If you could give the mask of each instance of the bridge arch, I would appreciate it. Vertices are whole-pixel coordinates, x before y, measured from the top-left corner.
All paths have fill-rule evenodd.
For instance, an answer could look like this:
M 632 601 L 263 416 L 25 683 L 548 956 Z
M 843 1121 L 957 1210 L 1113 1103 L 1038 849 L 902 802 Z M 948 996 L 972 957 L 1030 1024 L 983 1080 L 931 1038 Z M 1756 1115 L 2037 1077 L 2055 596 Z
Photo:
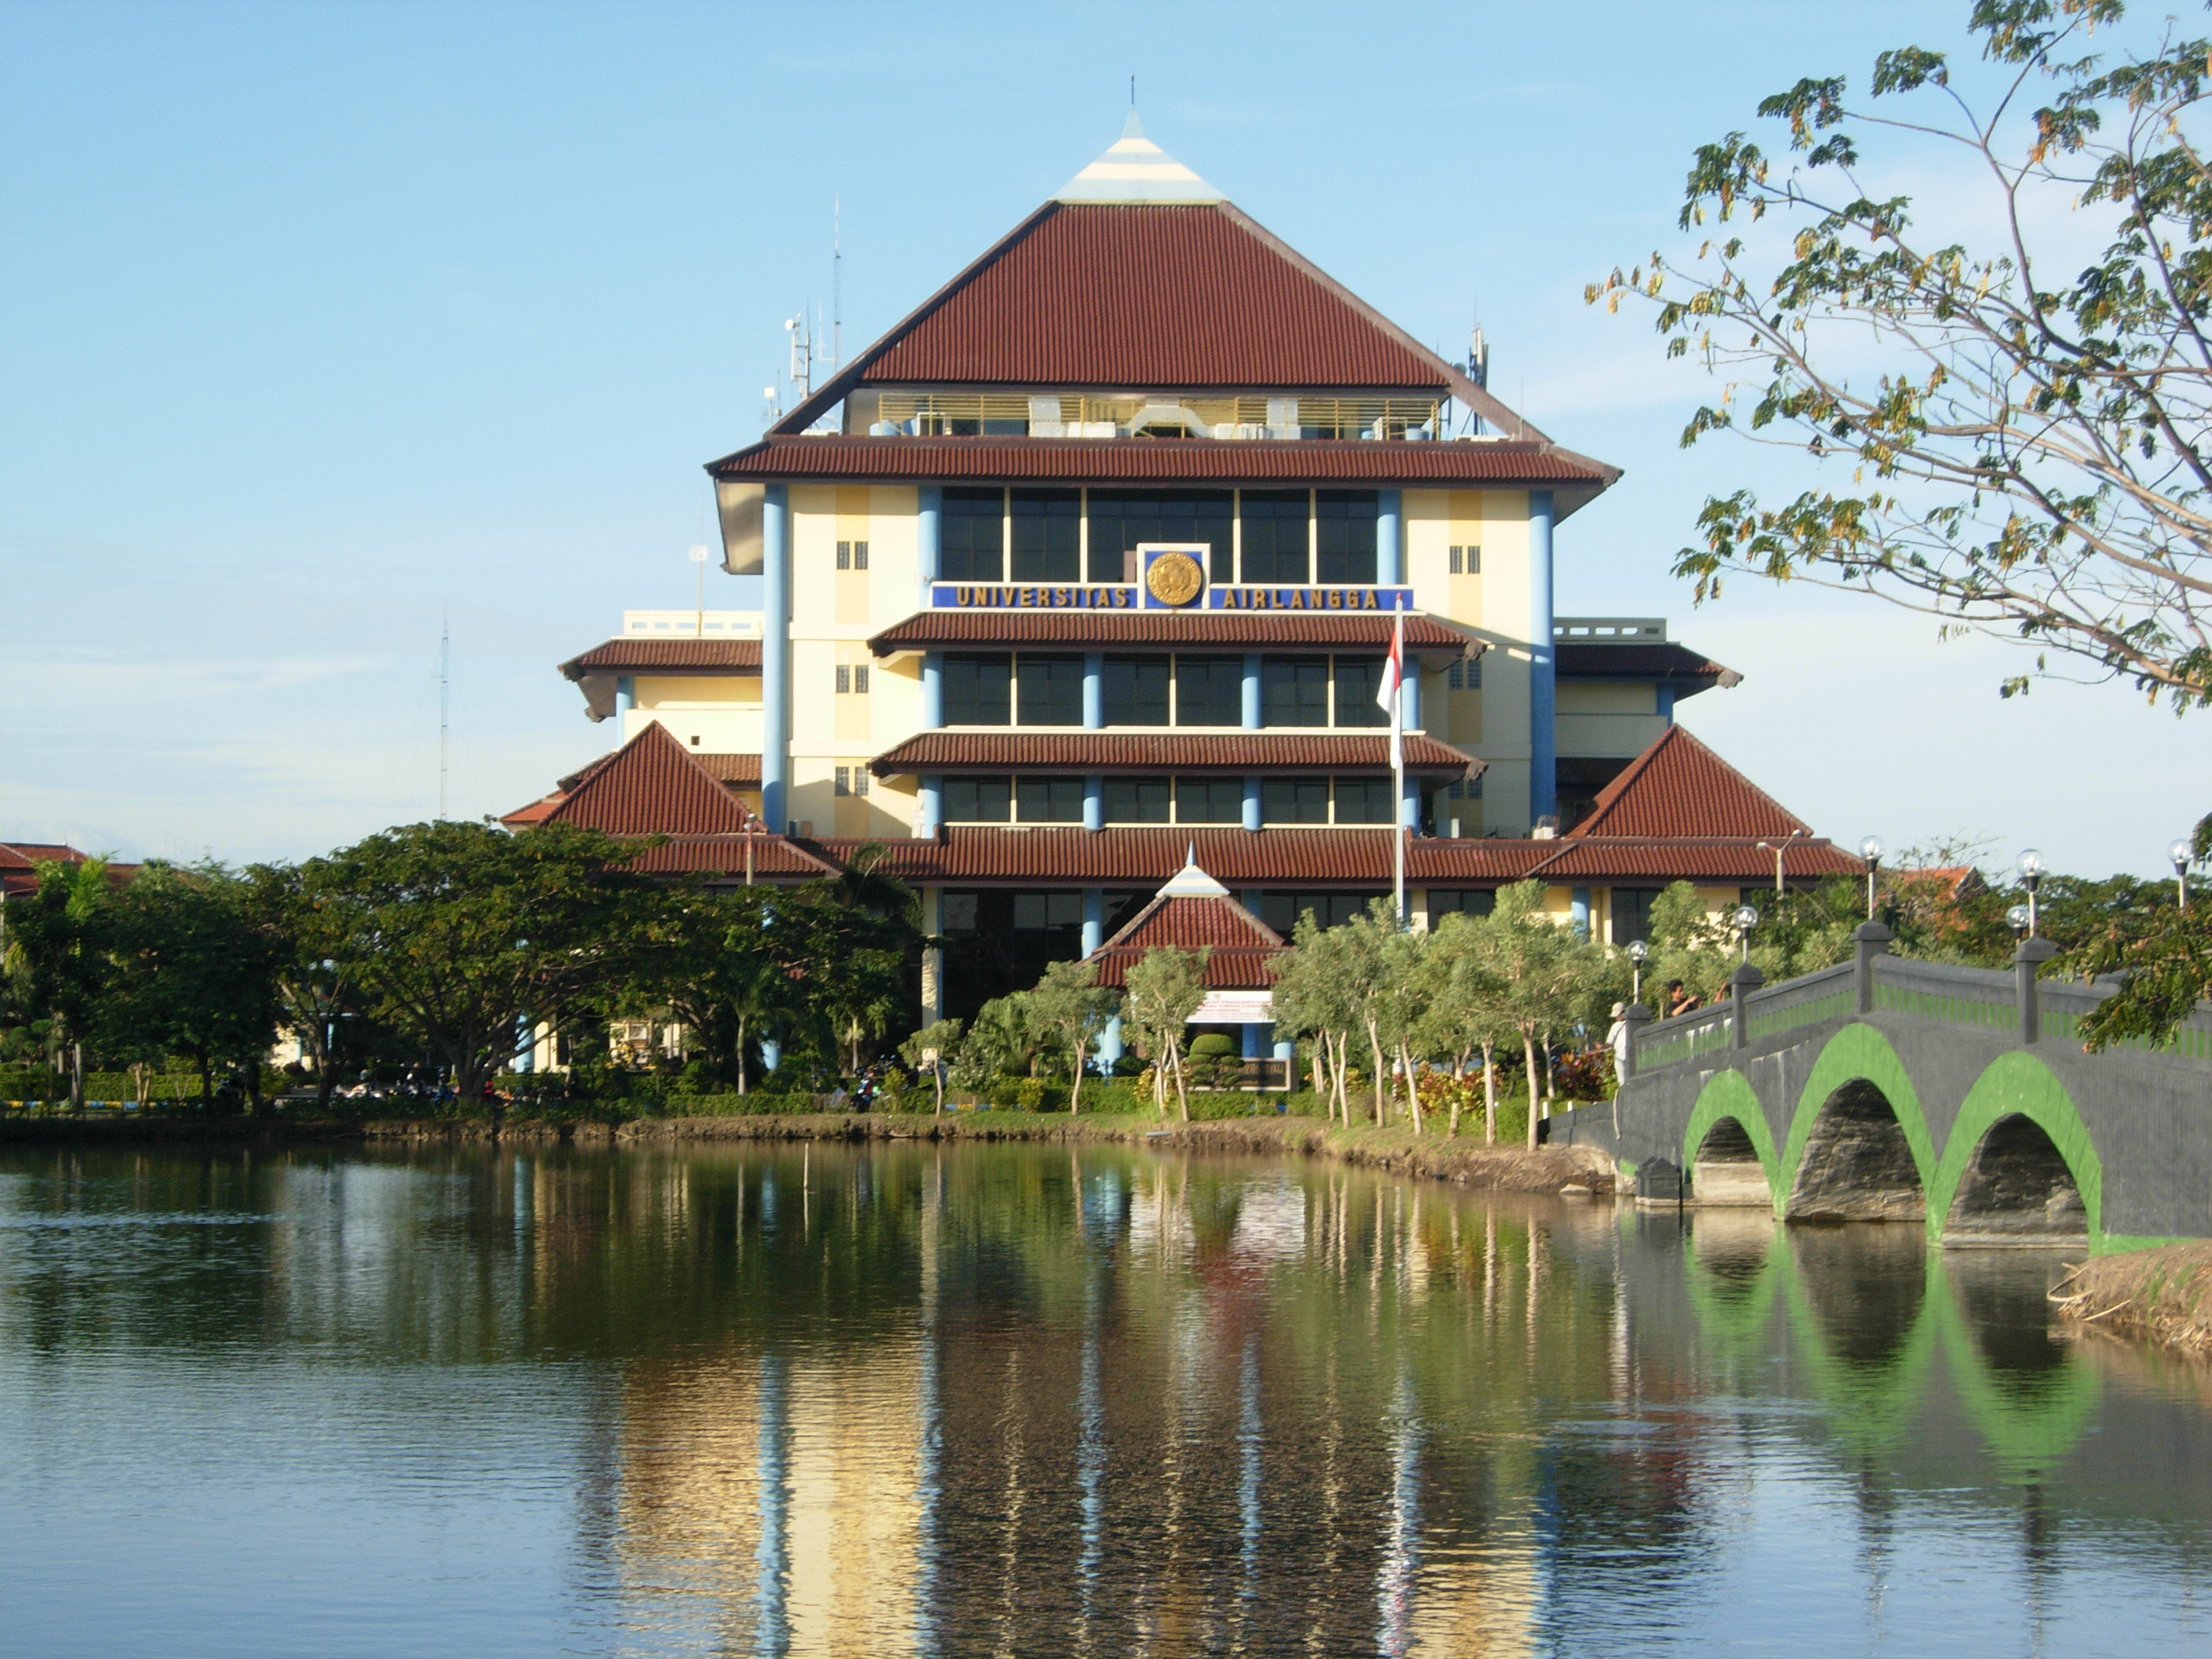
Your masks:
M 1733 1069 L 1715 1073 L 1701 1090 L 1685 1130 L 1680 1167 L 1692 1174 L 1692 1194 L 1698 1203 L 1773 1205 L 1778 1161 L 1764 1109 L 1747 1077 Z
M 1937 1160 L 1927 1121 L 1904 1064 L 1883 1034 L 1869 1024 L 1854 1024 L 1837 1032 L 1824 1046 L 1799 1097 L 1782 1166 L 1787 1184 L 1782 1211 L 1788 1220 L 1917 1220 L 1942 1213 L 1930 1200 Z
M 2101 1236 L 2102 1165 L 2084 1122 L 2066 1089 L 2042 1060 L 2027 1053 L 2001 1054 L 1984 1069 L 1967 1093 L 1933 1180 L 1929 1182 L 1928 1215 L 1931 1235 L 1953 1240 L 2040 1237 L 2095 1240 Z

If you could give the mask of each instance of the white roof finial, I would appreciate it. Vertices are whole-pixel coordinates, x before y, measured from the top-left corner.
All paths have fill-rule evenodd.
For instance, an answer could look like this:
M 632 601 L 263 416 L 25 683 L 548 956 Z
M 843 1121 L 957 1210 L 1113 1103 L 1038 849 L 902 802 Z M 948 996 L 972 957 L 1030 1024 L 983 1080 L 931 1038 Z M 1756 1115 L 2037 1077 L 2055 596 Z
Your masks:
M 1195 863 L 1194 842 L 1188 847 L 1186 865 L 1159 890 L 1158 896 L 1185 898 L 1227 898 L 1229 890 Z
M 1156 203 L 1218 203 L 1227 198 L 1183 165 L 1172 159 L 1146 136 L 1133 100 L 1121 136 L 1103 155 L 1076 175 L 1054 198 L 1061 202 L 1134 204 Z

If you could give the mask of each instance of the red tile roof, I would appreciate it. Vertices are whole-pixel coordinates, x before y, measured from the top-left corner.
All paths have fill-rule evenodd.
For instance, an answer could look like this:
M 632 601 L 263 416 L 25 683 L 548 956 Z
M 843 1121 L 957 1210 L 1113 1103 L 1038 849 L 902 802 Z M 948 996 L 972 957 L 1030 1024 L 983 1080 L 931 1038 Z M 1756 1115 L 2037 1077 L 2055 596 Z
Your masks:
M 863 356 L 857 366 L 860 382 L 1251 389 L 1270 387 L 1417 388 L 1442 392 L 1450 384 L 1439 364 L 1234 210 L 1224 206 L 1049 205 L 1038 210 Z
M 1164 947 L 1187 950 L 1211 948 L 1202 981 L 1209 989 L 1266 989 L 1278 978 L 1273 963 L 1285 948 L 1280 936 L 1233 898 L 1163 895 L 1156 897 L 1090 957 L 1097 965 L 1093 982 L 1105 987 L 1124 987 L 1128 969 L 1149 950 Z
M 741 831 L 749 814 L 720 781 L 657 721 L 648 724 L 612 756 L 590 768 L 544 819 L 628 836 L 662 833 L 696 836 Z
M 1198 735 L 1052 732 L 978 732 L 931 731 L 913 737 L 876 759 L 870 769 L 878 777 L 927 771 L 1023 770 L 1095 771 L 1224 770 L 1317 771 L 1385 770 L 1389 767 L 1389 736 L 1271 732 Z M 1431 737 L 1409 732 L 1403 740 L 1407 769 L 1460 779 L 1480 771 L 1483 763 Z
M 747 854 L 750 842 L 753 872 L 758 877 L 813 879 L 841 873 L 841 865 L 805 844 L 784 836 L 726 835 L 722 836 L 678 836 L 641 854 L 631 866 L 647 873 L 723 875 L 742 879 L 747 867 Z
M 1225 485 L 1353 483 L 1443 487 L 1578 486 L 1601 489 L 1617 475 L 1610 468 L 1551 446 L 1488 440 L 1427 442 L 1336 441 L 1072 440 L 1018 437 L 921 438 L 777 434 L 710 464 L 708 471 L 721 478 L 1009 482 L 1051 481 L 1077 483 L 1206 482 Z
M 1576 835 L 1543 844 L 1559 849 L 1532 872 L 1548 881 L 1618 881 L 1642 885 L 1662 884 L 1677 880 L 1757 885 L 1772 883 L 1774 852 L 1749 839 L 1679 837 L 1661 839 L 1589 837 Z M 1808 838 L 1789 842 L 1784 855 L 1784 880 L 1863 874 L 1863 862 L 1823 839 Z
M 1650 837 L 1763 837 L 1810 836 L 1810 829 L 1680 726 L 1673 726 L 1617 775 L 1597 796 L 1589 812 L 1569 830 L 1570 836 Z
M 1701 690 L 1714 684 L 1731 688 L 1741 682 L 1741 675 L 1677 643 L 1615 645 L 1559 641 L 1555 647 L 1556 672 L 1559 678 L 1703 681 L 1690 690 Z
M 1387 649 L 1394 624 L 1389 617 L 1358 613 L 1254 611 L 1180 611 L 1084 612 L 944 609 L 921 611 L 877 634 L 868 642 L 874 654 L 971 644 L 1058 644 L 1104 647 L 1215 646 L 1320 650 L 1351 646 Z M 1425 613 L 1410 613 L 1404 621 L 1408 649 L 1457 655 L 1478 655 L 1487 647 Z
M 759 641 L 634 638 L 614 638 L 559 665 L 559 671 L 574 682 L 590 673 L 614 673 L 681 669 L 693 672 L 758 673 L 762 665 L 762 644 Z
M 501 816 L 500 822 L 511 829 L 524 829 L 545 822 L 566 798 L 562 792 L 557 790 L 538 800 Z

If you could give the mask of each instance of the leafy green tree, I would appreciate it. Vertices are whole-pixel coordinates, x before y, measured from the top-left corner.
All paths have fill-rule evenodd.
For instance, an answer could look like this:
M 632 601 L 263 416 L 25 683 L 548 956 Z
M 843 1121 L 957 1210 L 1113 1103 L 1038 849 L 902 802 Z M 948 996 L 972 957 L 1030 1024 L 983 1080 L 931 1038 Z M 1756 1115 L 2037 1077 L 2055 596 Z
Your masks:
M 487 825 L 438 821 L 389 830 L 303 866 L 301 878 L 330 951 L 379 1016 L 409 1030 L 449 1070 L 460 1098 L 471 1099 L 516 1054 L 520 1032 L 535 1020 L 559 1028 L 596 1014 L 638 973 L 655 890 L 627 867 L 639 844 L 557 823 L 514 836 Z
M 1705 541 L 1674 561 L 1705 600 L 1736 572 L 1876 596 L 1962 628 L 2021 639 L 2189 708 L 2212 702 L 2211 352 L 2204 330 L 2212 305 L 2212 179 L 2195 140 L 2212 42 L 2166 31 L 2138 34 L 2123 57 L 2087 54 L 2090 38 L 2122 44 L 2120 0 L 1976 0 L 1966 21 L 1986 68 L 1963 69 L 1942 52 L 1909 46 L 1878 55 L 1863 100 L 1840 76 L 1804 79 L 1760 103 L 1758 114 L 1786 128 L 1789 166 L 1737 131 L 1697 150 L 1678 222 L 1707 238 L 1688 259 L 1661 254 L 1590 287 L 1589 299 L 1613 308 L 1632 295 L 1653 306 L 1668 356 L 1695 357 L 1729 382 L 1719 401 L 1696 412 L 1682 441 L 1735 430 L 1850 472 L 1850 489 L 1811 490 L 1771 507 L 1747 490 L 1708 501 L 1699 518 Z M 1996 231 L 1983 246 L 1943 239 L 1969 216 L 1950 203 L 1926 236 L 1909 198 L 1872 189 L 1864 169 L 1877 137 L 1891 172 L 1930 152 L 1966 160 Z M 2085 260 L 2075 249 L 2083 228 L 2105 246 Z M 1759 226 L 1770 213 L 1786 222 L 1786 239 Z
M 83 1047 L 112 974 L 110 947 L 114 910 L 114 888 L 106 860 L 90 858 L 73 866 L 56 860 L 35 865 L 36 885 L 29 894 L 9 902 L 4 914 L 4 953 L 0 958 L 25 1038 L 51 1059 L 67 1060 L 72 1109 L 82 1108 L 83 1097 Z
M 1133 1028 L 1143 1051 L 1153 1067 L 1155 1104 L 1162 1118 L 1166 1113 L 1165 1090 L 1169 1078 L 1173 1078 L 1181 1119 L 1188 1121 L 1188 1090 L 1182 1062 L 1182 1045 L 1188 1022 L 1205 999 L 1204 972 L 1212 951 L 1210 945 L 1192 951 L 1162 946 L 1148 950 L 1127 972 L 1124 1017 Z
M 908 1036 L 900 1047 L 901 1056 L 918 1073 L 931 1076 L 934 1087 L 936 1115 L 943 1115 L 945 1078 L 948 1063 L 959 1048 L 963 1033 L 963 1023 L 956 1018 L 935 1021 Z
M 1310 1039 L 1315 1061 L 1316 1089 L 1331 1121 L 1350 1121 L 1346 1076 L 1350 1035 L 1357 1021 L 1340 962 L 1346 942 L 1337 936 L 1342 930 L 1324 930 L 1318 926 L 1310 910 L 1302 911 L 1294 926 L 1290 950 L 1275 962 L 1278 977 L 1272 994 L 1279 1040 Z
M 1503 1010 L 1522 1046 L 1529 1095 L 1527 1147 L 1535 1148 L 1538 1121 L 1539 1045 L 1572 1024 L 1585 998 L 1585 987 L 1595 967 L 1596 948 L 1552 919 L 1544 908 L 1544 884 L 1534 879 L 1499 888 L 1492 915 L 1486 920 L 1496 934 L 1498 976 L 1506 989 Z
M 1070 1114 L 1074 1115 L 1079 1109 L 1079 1093 L 1090 1052 L 1119 1008 L 1120 998 L 1111 988 L 1095 985 L 1095 964 L 1086 961 L 1066 961 L 1050 963 L 1037 986 L 1028 994 L 1030 1015 L 1036 1024 L 1055 1032 L 1071 1056 Z
M 1517 1034 L 1506 1010 L 1510 988 L 1505 975 L 1510 955 L 1503 933 L 1491 917 L 1455 913 L 1443 916 L 1431 931 L 1422 966 L 1427 982 L 1425 1040 L 1431 1052 L 1451 1056 L 1455 1074 L 1463 1077 L 1471 1056 L 1480 1054 L 1484 1083 L 1486 1144 L 1496 1143 L 1497 1048 Z M 1457 1136 L 1461 1104 L 1456 1089 L 1452 1094 L 1449 1134 Z

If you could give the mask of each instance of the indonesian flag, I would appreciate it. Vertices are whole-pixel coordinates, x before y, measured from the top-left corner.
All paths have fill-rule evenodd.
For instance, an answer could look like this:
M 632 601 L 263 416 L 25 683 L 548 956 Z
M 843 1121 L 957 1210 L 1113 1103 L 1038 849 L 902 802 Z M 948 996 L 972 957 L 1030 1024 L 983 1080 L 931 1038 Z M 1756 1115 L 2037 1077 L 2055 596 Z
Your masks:
M 1376 696 L 1377 706 L 1390 716 L 1391 757 L 1394 768 L 1402 765 L 1401 683 L 1403 668 L 1403 611 L 1394 612 L 1394 631 L 1389 652 L 1386 659 Z

